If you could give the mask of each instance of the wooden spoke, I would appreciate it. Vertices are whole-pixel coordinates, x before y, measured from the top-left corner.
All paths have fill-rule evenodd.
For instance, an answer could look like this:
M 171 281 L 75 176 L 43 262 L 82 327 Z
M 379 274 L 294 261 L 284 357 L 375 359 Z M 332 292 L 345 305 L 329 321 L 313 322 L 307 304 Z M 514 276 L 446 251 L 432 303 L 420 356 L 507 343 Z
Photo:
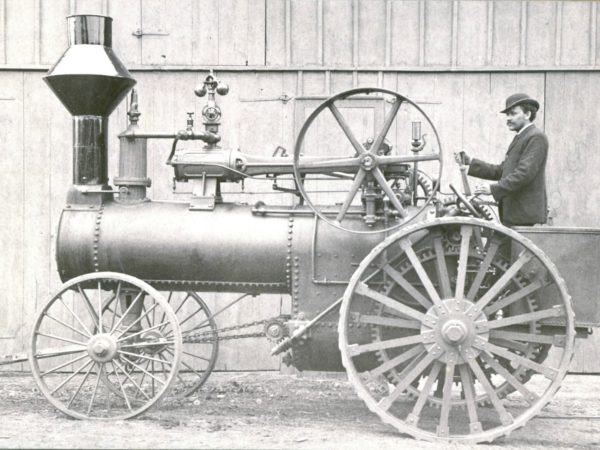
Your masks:
M 377 152 L 384 140 L 387 135 L 392 124 L 393 123 L 402 104 L 402 100 L 396 96 L 396 101 L 392 105 L 390 110 L 384 121 L 382 129 L 377 137 L 374 142 L 371 148 L 375 152 Z
M 59 348 L 55 348 L 45 349 L 39 352 L 34 353 L 34 358 L 39 359 L 50 358 L 60 356 L 64 356 L 75 353 L 79 353 L 87 351 L 87 348 L 77 345 L 75 346 L 67 346 Z
M 47 337 L 48 338 L 62 341 L 78 345 L 85 347 L 87 346 L 87 344 L 83 342 L 70 339 L 65 337 L 48 334 L 37 331 L 35 335 Z
M 546 344 L 558 346 L 564 345 L 564 335 L 550 335 L 527 333 L 512 331 L 507 331 L 494 329 L 490 331 L 490 338 L 508 339 L 518 341 L 541 344 Z
M 458 262 L 456 286 L 455 293 L 455 299 L 460 300 L 464 299 L 464 292 L 468 259 L 469 253 L 471 236 L 473 231 L 472 227 L 468 225 L 463 225 L 461 228 L 461 244 Z
M 91 317 L 95 327 L 98 327 L 98 317 L 92 304 L 82 287 L 80 283 L 79 285 L 78 283 L 77 288 L 84 301 L 84 305 L 85 305 Z
M 553 368 L 548 367 L 516 354 L 502 347 L 489 343 L 476 341 L 474 345 L 475 347 L 502 357 L 514 363 L 525 367 L 543 375 L 550 380 L 554 380 L 557 375 L 557 370 Z
M 147 400 L 152 400 L 140 386 L 131 376 L 119 363 L 117 360 L 113 360 L 114 363 L 128 379 L 137 389 Z
M 188 292 L 186 296 L 182 302 L 179 305 L 175 311 L 174 310 L 175 315 L 177 315 L 187 301 L 191 296 L 192 295 Z M 171 295 L 172 297 L 173 291 L 171 291 L 169 297 L 170 299 Z M 163 321 L 164 317 L 161 319 L 161 323 Z M 164 316 L 164 314 L 162 315 Z
M 374 342 L 373 343 L 358 345 L 360 344 L 350 344 L 347 348 L 349 355 L 354 356 L 368 352 L 411 345 L 422 343 L 428 336 L 432 335 L 432 331 L 427 333 L 419 334 L 398 338 Z
M 424 296 L 407 280 L 397 271 L 390 264 L 388 264 L 382 267 L 383 271 L 389 275 L 396 284 L 397 284 L 427 310 L 432 306 L 432 302 Z
M 390 394 L 379 401 L 378 406 L 384 410 L 387 411 L 398 398 L 417 377 L 421 375 L 428 366 L 437 358 L 430 353 L 426 353 L 425 356 L 413 365 L 408 367 L 411 369 L 403 376 L 399 376 L 400 382 L 395 387 Z
M 527 344 L 518 342 L 509 339 L 491 338 L 490 337 L 489 342 L 502 347 L 520 352 L 524 354 L 527 353 L 528 349 L 529 348 Z
M 101 282 L 99 279 L 97 283 L 98 297 L 98 327 L 99 333 L 103 333 L 103 313 L 102 292 L 102 287 Z M 110 302 L 106 304 L 108 305 Z
M 481 357 L 495 372 L 501 376 L 519 392 L 520 392 L 528 403 L 532 404 L 537 401 L 539 397 L 528 389 L 513 375 L 494 358 L 486 352 L 482 352 Z
M 371 172 L 371 173 L 377 181 L 382 189 L 388 197 L 389 200 L 402 218 L 404 218 L 407 216 L 407 212 L 404 208 L 385 178 L 379 167 L 375 167 Z
M 55 372 L 69 365 L 79 361 L 89 356 L 85 354 L 61 364 L 50 369 L 40 374 L 41 377 L 43 377 L 50 374 Z
M 400 240 L 400 246 L 405 253 L 426 290 L 434 305 L 438 307 L 444 308 L 440 297 L 426 271 L 422 265 L 412 246 L 410 240 L 405 238 Z
M 159 339 L 161 340 L 154 341 L 138 342 L 131 344 L 121 344 L 120 347 L 123 348 L 143 348 L 156 346 L 171 345 L 175 344 L 175 341 L 171 340 L 167 340 Z
M 341 113 L 337 107 L 333 103 L 329 103 L 328 107 L 331 112 L 340 126 L 352 145 L 355 150 L 357 155 L 360 155 L 366 153 L 364 148 L 358 141 L 353 134 Z
M 425 320 L 425 314 L 422 313 L 399 302 L 391 298 L 369 288 L 365 283 L 359 282 L 356 287 L 355 291 L 360 295 L 366 296 L 386 306 L 391 309 L 396 311 L 405 316 L 421 321 Z
M 161 363 L 167 362 L 166 363 L 170 365 L 172 364 L 168 361 L 166 361 L 159 359 L 150 357 L 142 354 L 138 354 L 125 351 L 119 349 L 118 353 L 134 357 Z
M 143 297 L 144 291 L 140 289 L 139 293 L 138 293 L 134 299 L 127 308 L 118 321 L 112 328 L 110 331 L 110 334 L 113 334 L 118 328 L 121 324 L 124 319 L 139 300 L 139 299 Z
M 437 428 L 437 436 L 446 437 L 449 435 L 449 428 L 448 421 L 452 403 L 452 386 L 454 378 L 455 366 L 455 361 L 449 358 L 449 359 L 446 365 L 441 408 L 439 424 Z
M 355 177 L 348 193 L 341 207 L 339 212 L 336 217 L 336 220 L 339 224 L 343 220 L 351 204 L 362 184 L 366 176 L 366 171 L 360 168 Z
M 158 303 L 154 303 L 151 307 L 138 317 L 135 321 L 130 324 L 123 330 L 120 333 L 117 337 L 119 339 L 124 335 L 132 328 L 139 323 L 151 313 L 158 305 Z M 144 330 L 147 331 L 148 329 Z
M 156 377 L 152 374 L 139 365 L 136 364 L 128 358 L 124 356 L 121 356 L 124 361 L 141 371 L 147 375 L 154 380 L 162 384 L 164 386 L 165 382 L 159 378 Z M 140 356 L 138 355 L 137 355 L 135 356 Z
M 419 356 L 427 350 L 421 345 L 417 345 L 412 348 L 381 364 L 372 370 L 368 371 L 368 376 L 373 379 L 396 367 L 400 364 L 411 359 Z
M 101 364 L 98 364 L 99 367 L 96 380 L 92 394 L 88 405 L 87 414 L 89 416 L 91 412 L 95 398 L 97 392 L 101 377 L 101 375 L 103 368 Z
M 476 296 L 480 288 L 484 278 L 487 273 L 496 254 L 498 250 L 500 244 L 497 240 L 492 240 L 486 251 L 485 256 L 480 265 L 477 273 L 474 279 L 466 296 L 467 299 L 474 301 L 476 300 Z
M 417 425 L 419 420 L 421 411 L 425 405 L 432 387 L 438 376 L 442 367 L 442 363 L 436 360 L 433 364 L 431 368 L 426 381 L 420 393 L 411 413 L 407 417 L 407 422 L 415 427 Z
M 527 262 L 531 260 L 532 254 L 524 250 L 519 257 L 490 289 L 479 299 L 475 305 L 475 308 L 480 311 L 487 306 L 488 303 L 493 300 Z
M 481 432 L 482 427 L 478 417 L 476 401 L 476 396 L 474 386 L 474 382 L 471 373 L 467 364 L 461 364 L 459 367 L 461 382 L 470 423 L 469 422 L 470 432 L 472 433 Z
M 450 280 L 445 256 L 445 252 L 443 246 L 441 234 L 437 234 L 433 239 L 434 248 L 436 257 L 436 266 L 437 276 L 440 284 L 442 296 L 446 299 L 451 298 L 452 294 Z
M 117 289 L 116 289 L 114 297 L 117 301 L 115 305 L 111 321 L 110 330 L 112 330 L 114 326 L 115 322 L 118 312 L 117 313 L 119 300 L 122 284 L 120 280 L 117 285 Z
M 483 241 L 482 237 L 481 228 L 477 226 L 475 226 L 473 231 L 475 243 L 479 250 L 479 252 L 483 252 L 485 247 Z
M 501 299 L 486 307 L 483 311 L 487 316 L 520 300 L 535 292 L 541 288 L 547 286 L 547 283 L 537 280 L 511 294 L 506 297 Z
M 58 301 L 64 306 L 83 328 L 88 336 L 91 336 L 92 334 L 90 331 L 79 317 L 64 301 L 62 297 L 63 296 L 58 296 Z
M 199 372 L 191 366 L 185 362 L 183 360 L 181 364 L 187 368 L 191 371 L 196 375 L 199 377 L 203 377 L 203 374 Z
M 116 342 L 121 342 L 129 340 L 143 334 L 153 330 L 159 329 L 169 324 L 169 320 L 160 324 L 155 325 L 132 334 L 126 335 L 128 336 L 118 338 Z
M 533 322 L 544 319 L 554 317 L 559 317 L 564 315 L 564 306 L 555 306 L 555 307 L 533 312 L 521 314 L 501 319 L 493 320 L 487 322 L 487 329 L 493 329 L 505 327 L 512 325 L 529 322 Z
M 488 396 L 499 417 L 502 424 L 504 425 L 508 425 L 512 423 L 513 419 L 507 411 L 496 393 L 494 388 L 488 380 L 485 374 L 479 365 L 475 360 L 464 355 L 464 357 L 475 376 Z
M 54 390 L 50 392 L 53 394 L 60 390 L 63 387 L 72 379 L 83 370 L 90 364 L 92 364 L 88 371 L 88 376 L 95 364 L 93 360 L 90 359 L 90 360 L 81 365 L 78 369 L 77 369 L 68 377 L 64 380 L 56 387 L 55 386 Z M 87 379 L 87 375 L 82 382 L 83 385 L 83 383 Z
M 77 370 L 67 379 L 59 386 L 52 391 L 53 394 L 58 390 L 71 379 L 88 365 L 91 364 L 84 377 L 81 381 L 77 388 L 67 403 L 67 407 L 69 407 L 75 399 L 81 390 L 81 389 L 89 377 L 91 372 L 96 365 L 96 364 L 92 359 L 82 366 Z
M 91 337 L 91 335 L 87 334 L 64 322 L 46 313 L 45 312 L 45 316 L 54 321 L 60 324 L 78 334 L 86 339 Z
M 415 329 L 419 330 L 421 327 L 421 323 L 417 321 L 413 321 L 409 320 L 391 317 L 386 317 L 371 315 L 360 315 L 358 319 L 359 323 L 363 323 L 377 325 L 400 328 L 404 328 Z
M 181 352 L 186 355 L 191 356 L 195 358 L 200 359 L 207 362 L 210 362 L 211 360 L 205 357 L 198 355 L 185 351 Z
M 111 361 L 111 365 L 116 377 L 122 394 L 127 406 L 130 411 L 132 411 L 131 403 L 130 402 L 120 377 L 117 371 L 117 368 Z

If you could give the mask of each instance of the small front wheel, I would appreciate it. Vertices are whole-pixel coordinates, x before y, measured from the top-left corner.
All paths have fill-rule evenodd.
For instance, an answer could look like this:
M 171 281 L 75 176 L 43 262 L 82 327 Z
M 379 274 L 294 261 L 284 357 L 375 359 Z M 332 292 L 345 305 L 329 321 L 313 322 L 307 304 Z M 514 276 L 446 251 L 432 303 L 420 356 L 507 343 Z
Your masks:
M 57 409 L 74 418 L 83 419 L 125 419 L 137 416 L 158 402 L 168 391 L 177 375 L 181 358 L 182 338 L 177 319 L 171 307 L 159 292 L 143 281 L 131 276 L 108 271 L 83 275 L 67 282 L 52 296 L 39 313 L 32 332 L 29 358 L 33 374 L 40 390 Z

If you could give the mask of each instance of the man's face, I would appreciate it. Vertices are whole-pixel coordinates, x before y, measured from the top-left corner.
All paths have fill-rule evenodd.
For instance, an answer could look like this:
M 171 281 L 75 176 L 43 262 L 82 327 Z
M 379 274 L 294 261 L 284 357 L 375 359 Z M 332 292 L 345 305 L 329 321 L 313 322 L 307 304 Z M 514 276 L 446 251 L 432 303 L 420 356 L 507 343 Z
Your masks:
M 526 124 L 527 126 L 530 122 L 529 118 L 531 113 L 525 113 L 520 105 L 512 107 L 506 114 L 507 118 L 507 124 L 508 128 L 512 131 L 519 132 Z

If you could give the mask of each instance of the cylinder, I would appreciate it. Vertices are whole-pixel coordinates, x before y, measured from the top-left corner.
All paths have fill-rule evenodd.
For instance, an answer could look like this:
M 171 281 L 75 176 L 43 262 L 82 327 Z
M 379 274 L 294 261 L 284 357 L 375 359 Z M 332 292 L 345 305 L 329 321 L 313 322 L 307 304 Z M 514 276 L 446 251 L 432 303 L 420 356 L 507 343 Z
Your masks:
M 86 116 L 73 116 L 73 184 L 80 185 L 105 185 L 108 181 L 107 151 L 108 145 L 107 141 L 108 133 L 108 118 L 100 116 Z
M 112 18 L 106 16 L 92 15 L 72 15 L 67 17 L 68 37 L 69 45 L 102 45 L 108 47 L 112 47 Z
M 146 199 L 146 188 L 151 185 L 151 181 L 147 176 L 147 139 L 143 138 L 131 138 L 123 135 L 120 139 L 119 164 L 119 176 L 114 178 L 114 184 L 120 188 L 119 197 L 119 201 L 128 202 L 142 201 Z

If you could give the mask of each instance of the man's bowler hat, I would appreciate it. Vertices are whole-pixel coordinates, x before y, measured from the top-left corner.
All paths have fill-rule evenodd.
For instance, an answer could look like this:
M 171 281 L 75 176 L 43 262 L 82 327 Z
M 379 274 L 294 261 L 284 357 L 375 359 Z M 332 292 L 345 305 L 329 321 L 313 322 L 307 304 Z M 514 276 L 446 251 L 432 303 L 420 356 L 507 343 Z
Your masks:
M 528 95 L 524 93 L 517 93 L 510 96 L 506 99 L 506 106 L 504 110 L 500 111 L 502 113 L 506 113 L 515 106 L 523 104 L 530 104 L 534 106 L 538 111 L 539 107 L 539 103 Z

